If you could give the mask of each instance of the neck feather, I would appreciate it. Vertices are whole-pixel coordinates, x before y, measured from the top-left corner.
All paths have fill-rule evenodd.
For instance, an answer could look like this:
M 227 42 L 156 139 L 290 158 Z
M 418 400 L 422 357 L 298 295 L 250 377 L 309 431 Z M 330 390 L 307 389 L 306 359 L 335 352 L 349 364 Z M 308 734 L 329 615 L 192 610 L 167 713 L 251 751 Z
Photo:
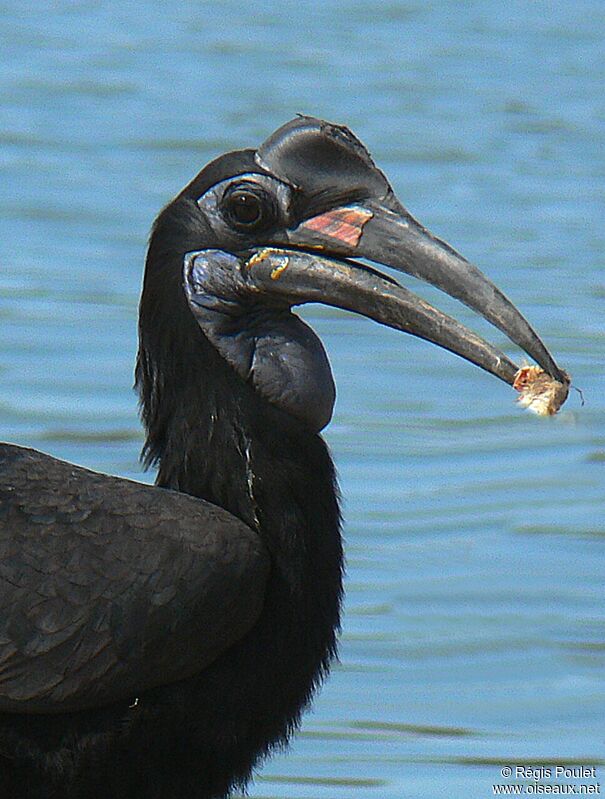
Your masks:
M 225 508 L 259 532 L 273 556 L 297 583 L 321 566 L 318 558 L 327 557 L 341 569 L 340 513 L 334 467 L 327 448 L 320 436 L 307 429 L 304 423 L 269 403 L 234 371 L 203 334 L 189 310 L 181 284 L 182 255 L 167 246 L 158 249 L 151 240 L 140 310 L 140 345 L 136 375 L 146 439 L 143 454 L 145 464 L 158 466 L 157 484 L 197 496 Z
M 185 301 L 180 275 L 183 253 L 158 248 L 152 237 L 141 304 L 137 384 L 147 436 L 143 453 L 146 464 L 158 466 L 157 484 L 195 495 L 225 508 L 257 531 L 270 553 L 272 566 L 265 590 L 264 608 L 253 629 L 205 671 L 199 694 L 187 690 L 189 703 L 195 693 L 196 714 L 209 720 L 196 728 L 231 730 L 231 744 L 226 747 L 223 735 L 215 748 L 240 783 L 246 781 L 256 760 L 279 743 L 285 743 L 335 656 L 340 618 L 343 561 L 338 496 L 333 464 L 324 441 L 300 422 L 264 399 L 230 367 L 199 329 Z M 211 714 L 220 706 L 220 720 Z

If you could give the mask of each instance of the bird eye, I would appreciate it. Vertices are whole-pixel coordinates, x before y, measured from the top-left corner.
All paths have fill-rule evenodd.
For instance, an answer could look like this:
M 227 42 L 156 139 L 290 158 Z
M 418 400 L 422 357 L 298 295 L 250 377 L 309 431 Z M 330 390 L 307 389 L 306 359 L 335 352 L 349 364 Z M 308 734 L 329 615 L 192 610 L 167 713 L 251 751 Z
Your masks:
M 273 204 L 270 197 L 260 187 L 247 184 L 235 184 L 228 188 L 223 196 L 222 203 L 223 213 L 236 228 L 247 230 L 257 229 L 270 223 L 274 215 Z

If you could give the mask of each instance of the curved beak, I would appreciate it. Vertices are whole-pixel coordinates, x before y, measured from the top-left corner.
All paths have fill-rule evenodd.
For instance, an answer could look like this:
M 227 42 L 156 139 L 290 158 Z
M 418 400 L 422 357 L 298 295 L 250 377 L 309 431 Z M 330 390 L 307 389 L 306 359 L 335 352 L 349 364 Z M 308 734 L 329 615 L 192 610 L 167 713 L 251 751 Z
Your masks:
M 434 236 L 408 213 L 389 189 L 384 199 L 359 202 L 334 208 L 305 220 L 295 228 L 281 232 L 273 240 L 277 245 L 304 250 L 311 257 L 295 256 L 294 252 L 283 253 L 289 258 L 288 285 L 300 299 L 302 293 L 289 283 L 295 272 L 302 285 L 313 283 L 314 300 L 350 309 L 438 344 L 512 384 L 517 368 L 507 357 L 466 328 L 393 282 L 362 266 L 320 257 L 324 255 L 349 258 L 361 257 L 406 273 L 432 284 L 476 311 L 504 333 L 558 382 L 567 385 L 570 378 L 559 367 L 529 323 L 501 291 L 477 268 L 456 252 L 450 245 Z M 343 285 L 349 281 L 348 297 Z M 325 293 L 320 297 L 320 285 Z

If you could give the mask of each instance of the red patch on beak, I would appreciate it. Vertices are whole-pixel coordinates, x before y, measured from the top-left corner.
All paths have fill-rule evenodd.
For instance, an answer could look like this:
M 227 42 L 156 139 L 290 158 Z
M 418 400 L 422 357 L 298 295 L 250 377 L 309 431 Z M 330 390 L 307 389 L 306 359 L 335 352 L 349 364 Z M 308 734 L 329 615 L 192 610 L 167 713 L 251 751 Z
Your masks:
M 364 225 L 374 216 L 372 212 L 359 206 L 346 206 L 332 210 L 311 218 L 302 223 L 300 227 L 325 235 L 349 246 L 356 247 L 362 234 Z

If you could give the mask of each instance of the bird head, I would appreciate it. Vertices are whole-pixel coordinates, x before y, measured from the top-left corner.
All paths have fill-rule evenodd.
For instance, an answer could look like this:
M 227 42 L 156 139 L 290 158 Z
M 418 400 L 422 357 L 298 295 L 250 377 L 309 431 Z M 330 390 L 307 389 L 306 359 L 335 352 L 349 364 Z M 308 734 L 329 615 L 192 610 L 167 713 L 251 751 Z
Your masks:
M 257 149 L 225 154 L 206 166 L 161 214 L 152 231 L 141 305 L 141 353 L 164 350 L 168 358 L 180 358 L 193 336 L 193 326 L 243 380 L 251 384 L 260 396 L 318 432 L 331 418 L 335 393 L 329 364 L 320 340 L 291 310 L 296 304 L 319 302 L 350 310 L 432 342 L 463 357 L 512 385 L 518 368 L 509 358 L 484 340 L 381 273 L 357 260 L 365 259 L 420 278 L 465 303 L 506 334 L 553 378 L 565 384 L 567 379 L 533 329 L 517 309 L 491 281 L 450 246 L 426 229 L 408 213 L 362 143 L 345 127 L 310 117 L 298 117 L 278 129 Z

